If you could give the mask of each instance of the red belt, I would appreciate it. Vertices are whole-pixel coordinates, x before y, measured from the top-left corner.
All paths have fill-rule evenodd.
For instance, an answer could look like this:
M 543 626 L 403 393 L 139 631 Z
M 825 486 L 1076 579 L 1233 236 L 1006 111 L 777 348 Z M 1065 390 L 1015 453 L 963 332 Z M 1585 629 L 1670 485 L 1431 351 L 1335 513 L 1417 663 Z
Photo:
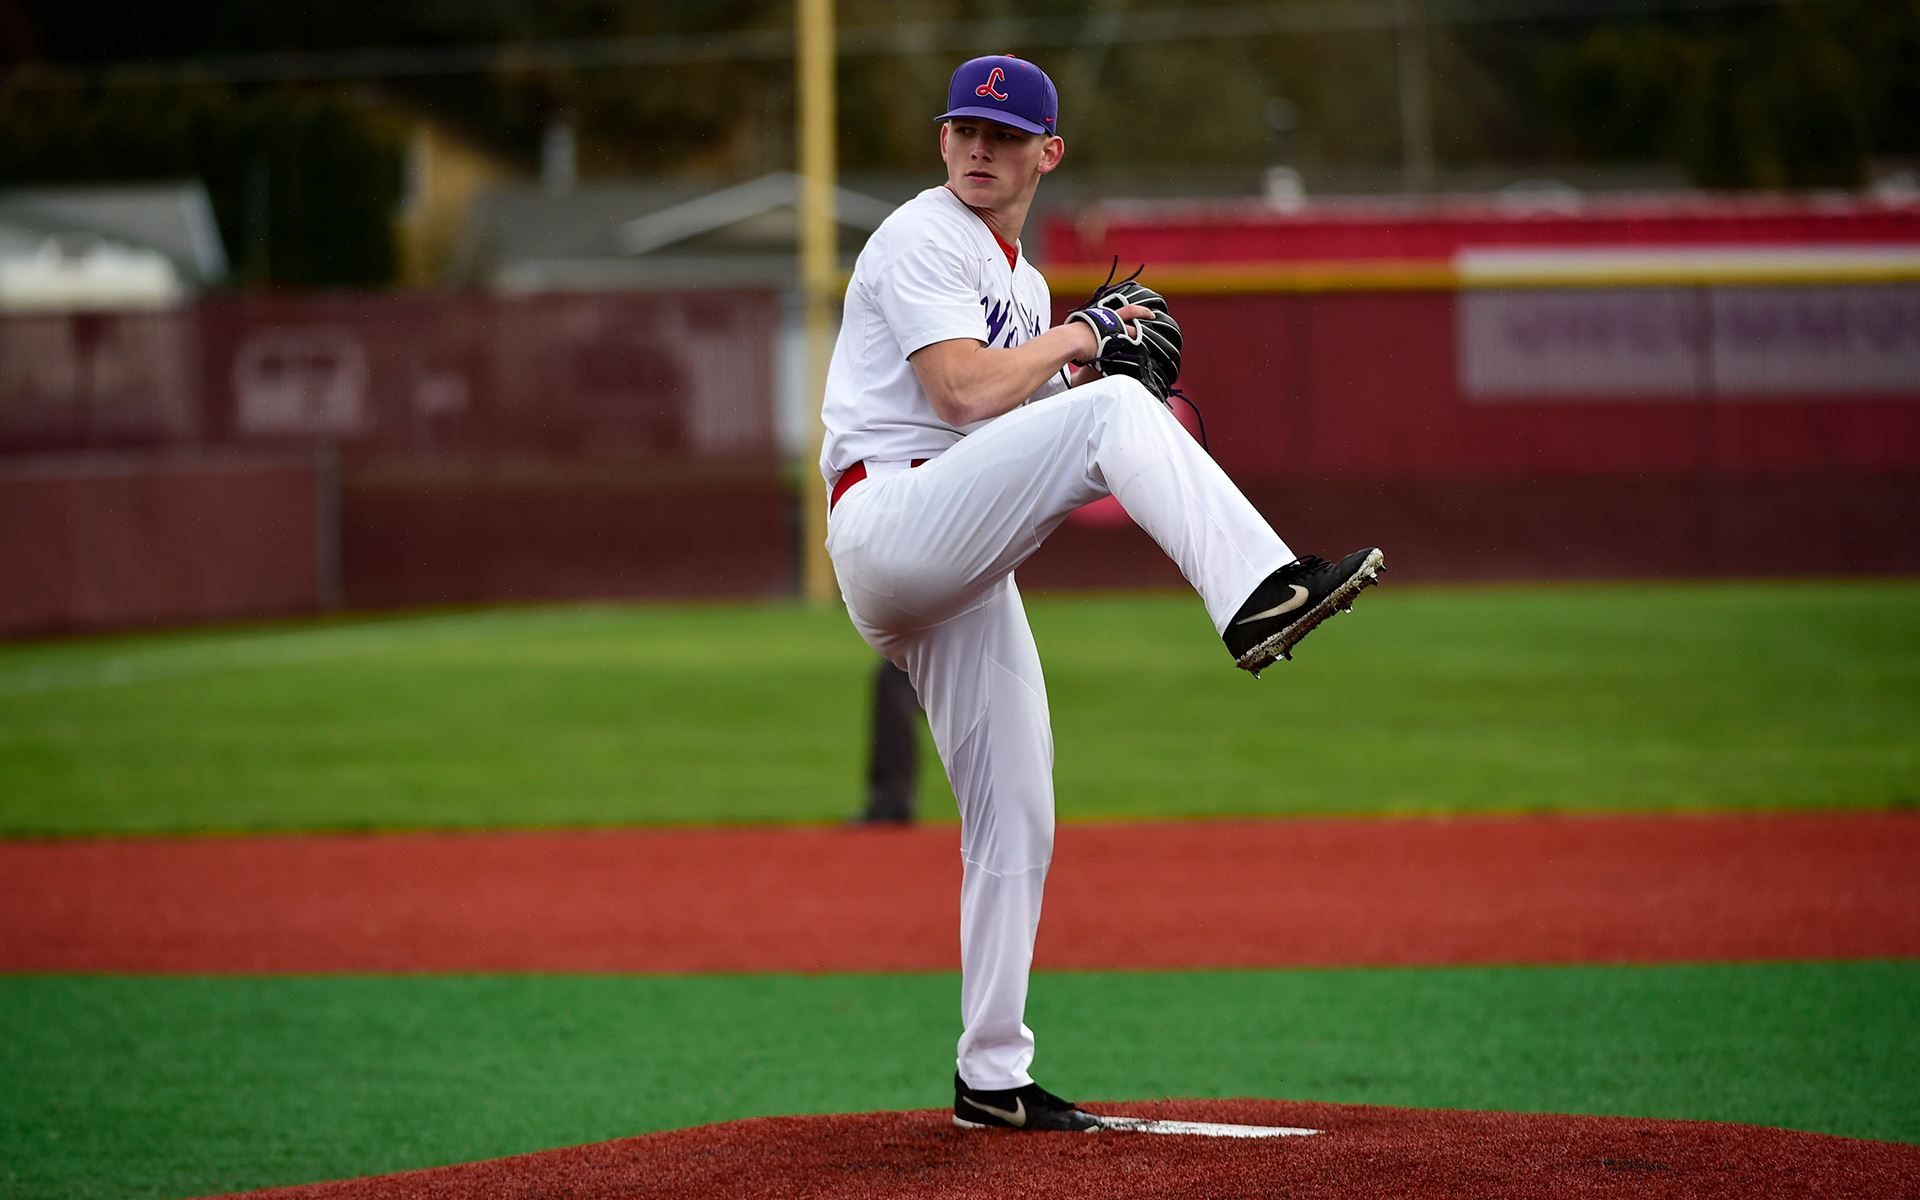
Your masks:
M 867 469 L 864 460 L 852 465 L 837 479 L 831 490 L 829 504 L 830 510 L 836 505 L 844 493 L 854 485 L 867 477 Z M 924 459 L 915 459 L 910 461 L 910 467 L 915 468 L 930 460 Z

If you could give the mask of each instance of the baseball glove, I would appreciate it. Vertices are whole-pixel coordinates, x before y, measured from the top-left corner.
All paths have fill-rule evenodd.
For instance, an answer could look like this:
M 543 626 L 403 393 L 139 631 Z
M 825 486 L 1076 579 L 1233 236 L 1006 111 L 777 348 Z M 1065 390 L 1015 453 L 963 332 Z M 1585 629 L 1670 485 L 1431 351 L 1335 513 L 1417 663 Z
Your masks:
M 1095 356 L 1082 364 L 1096 366 L 1106 375 L 1127 375 L 1139 381 L 1158 399 L 1169 404 L 1181 369 L 1182 334 L 1178 323 L 1169 312 L 1164 296 L 1137 280 L 1140 269 L 1117 283 L 1112 280 L 1113 271 L 1082 308 L 1069 315 L 1068 321 L 1078 320 L 1092 328 L 1099 340 Z M 1127 305 L 1139 305 L 1152 310 L 1152 315 L 1134 320 L 1131 329 L 1116 314 Z

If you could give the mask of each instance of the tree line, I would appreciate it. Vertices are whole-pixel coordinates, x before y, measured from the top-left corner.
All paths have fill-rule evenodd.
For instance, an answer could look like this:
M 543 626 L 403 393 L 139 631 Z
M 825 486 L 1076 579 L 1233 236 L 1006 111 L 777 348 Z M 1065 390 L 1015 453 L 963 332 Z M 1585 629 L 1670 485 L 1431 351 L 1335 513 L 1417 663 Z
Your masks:
M 1062 126 L 1077 166 L 1117 177 L 1177 179 L 1182 170 L 1257 169 L 1275 152 L 1268 103 L 1283 98 L 1299 113 L 1290 156 L 1301 169 L 1397 165 L 1402 154 L 1403 24 L 1353 14 L 1412 13 L 1427 20 L 1422 43 L 1434 157 L 1442 169 L 1568 163 L 1659 163 L 1680 167 L 1702 188 L 1859 187 L 1875 159 L 1920 156 L 1920 0 L 1859 0 L 1608 6 L 1573 0 L 1424 0 L 1343 8 L 1313 0 L 940 0 L 838 0 L 836 19 L 848 42 L 838 66 L 840 161 L 845 172 L 931 167 L 930 111 L 962 54 L 1024 48 L 1006 40 L 1039 29 L 1047 42 L 1028 51 L 1061 84 Z M 793 0 L 433 0 L 391 7 L 233 0 L 80 5 L 18 0 L 0 7 L 0 184 L 197 177 L 206 181 L 242 283 L 299 286 L 385 284 L 397 273 L 392 217 L 405 189 L 407 127 L 414 114 L 429 115 L 532 171 L 545 129 L 563 117 L 574 129 L 582 175 L 670 174 L 730 180 L 792 165 L 795 111 L 792 63 L 780 47 L 793 22 Z M 277 55 L 300 55 L 326 78 L 274 77 Z M 1172 11 L 1186 22 L 1176 37 L 1131 36 Z M 855 31 L 895 31 L 881 52 L 852 43 Z M 579 49 L 636 47 L 632 62 Z M 516 59 L 513 46 L 560 48 Z M 1228 17 L 1255 31 L 1228 36 Z M 648 51 L 683 47 L 681 60 Z M 169 63 L 201 74 L 170 77 Z

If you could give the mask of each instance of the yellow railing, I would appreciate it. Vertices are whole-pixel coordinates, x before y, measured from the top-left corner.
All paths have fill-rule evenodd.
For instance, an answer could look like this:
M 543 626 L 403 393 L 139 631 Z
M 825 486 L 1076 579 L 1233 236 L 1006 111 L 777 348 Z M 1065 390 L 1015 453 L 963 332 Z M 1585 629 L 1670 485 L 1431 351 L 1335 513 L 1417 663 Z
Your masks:
M 1530 265 L 1523 267 L 1475 266 L 1464 269 L 1435 260 L 1370 260 L 1250 264 L 1208 263 L 1148 263 L 1141 277 L 1166 294 L 1323 293 L 1357 291 L 1418 291 L 1478 289 L 1735 286 L 1794 286 L 1920 283 L 1920 262 L 1909 259 L 1849 262 L 1736 261 L 1656 263 L 1637 258 L 1613 263 L 1588 262 L 1573 266 Z M 1044 271 L 1056 298 L 1094 290 L 1107 276 L 1107 270 L 1076 265 L 1053 267 Z M 1136 265 L 1123 263 L 1123 273 Z

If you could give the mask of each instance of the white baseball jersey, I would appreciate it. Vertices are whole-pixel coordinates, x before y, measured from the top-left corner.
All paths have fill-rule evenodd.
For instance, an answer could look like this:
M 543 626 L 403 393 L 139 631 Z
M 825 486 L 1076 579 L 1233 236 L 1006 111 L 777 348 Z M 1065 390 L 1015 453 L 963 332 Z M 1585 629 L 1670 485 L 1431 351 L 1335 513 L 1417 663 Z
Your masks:
M 828 515 L 827 545 L 850 617 L 868 645 L 907 671 L 925 710 L 961 816 L 961 1034 L 955 1071 L 971 1087 L 994 1091 L 1030 1084 L 1035 1037 L 1023 1020 L 1044 883 L 1053 848 L 1052 738 L 1043 672 L 1012 572 L 1078 507 L 1112 494 L 1192 581 L 1219 631 L 1266 576 L 1294 555 L 1166 408 L 1136 380 L 1114 376 L 1069 389 L 1057 374 L 1020 408 L 958 429 L 938 418 L 906 358 L 934 342 L 967 337 L 994 349 L 1020 345 L 1045 331 L 1051 316 L 1047 284 L 1024 259 L 1012 266 L 986 224 L 945 187 L 934 187 L 902 206 L 877 229 L 857 261 L 827 385 L 821 470 L 830 485 L 855 462 L 867 461 L 867 477 L 849 488 Z M 916 471 L 907 460 L 932 459 Z
M 826 433 L 819 467 L 829 486 L 848 467 L 863 460 L 894 461 L 936 457 L 986 421 L 955 428 L 938 418 L 907 358 L 918 349 L 941 341 L 966 338 L 997 348 L 1013 347 L 1042 334 L 1051 324 L 1050 292 L 1043 276 L 1021 255 L 1013 269 L 986 223 L 943 185 L 926 189 L 891 214 L 872 235 L 857 260 L 846 295 L 843 319 L 827 381 L 822 415 Z M 1065 389 L 1066 381 L 1058 374 L 1029 399 L 1039 399 Z

